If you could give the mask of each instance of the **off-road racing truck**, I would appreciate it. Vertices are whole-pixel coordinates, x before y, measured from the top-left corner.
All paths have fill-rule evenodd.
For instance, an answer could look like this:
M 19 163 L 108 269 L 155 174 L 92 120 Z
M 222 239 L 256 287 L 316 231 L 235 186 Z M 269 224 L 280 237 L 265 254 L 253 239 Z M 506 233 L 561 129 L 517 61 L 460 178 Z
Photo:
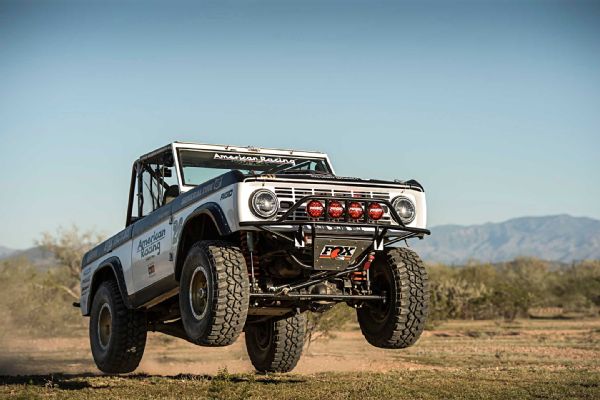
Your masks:
M 256 369 L 263 372 L 285 372 L 294 369 L 303 348 L 307 311 L 323 312 L 339 302 L 355 308 L 362 333 L 369 343 L 379 348 L 400 349 L 414 344 L 424 328 L 428 300 L 426 272 L 417 254 L 405 247 L 395 247 L 410 238 L 427 236 L 425 194 L 421 185 L 414 180 L 398 181 L 365 180 L 336 176 L 327 154 L 315 152 L 197 144 L 175 142 L 142 156 L 133 164 L 125 229 L 89 251 L 82 261 L 80 306 L 83 316 L 89 316 L 89 331 L 92 353 L 98 368 L 107 373 L 125 373 L 135 370 L 143 355 L 148 331 L 162 332 L 202 346 L 224 346 L 232 344 L 244 330 L 249 358 Z

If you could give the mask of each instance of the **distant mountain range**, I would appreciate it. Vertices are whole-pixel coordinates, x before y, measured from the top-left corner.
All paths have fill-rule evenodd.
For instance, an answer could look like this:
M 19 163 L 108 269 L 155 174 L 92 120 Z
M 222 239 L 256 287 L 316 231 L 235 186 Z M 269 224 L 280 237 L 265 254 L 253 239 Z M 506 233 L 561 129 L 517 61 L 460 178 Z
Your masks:
M 0 261 L 13 258 L 23 258 L 27 259 L 35 266 L 40 269 L 44 269 L 50 267 L 54 265 L 54 258 L 52 254 L 47 250 L 39 246 L 32 247 L 28 249 L 24 250 L 15 250 L 0 246 Z
M 586 259 L 600 259 L 600 221 L 595 219 L 565 215 L 518 218 L 499 223 L 488 223 L 480 225 L 461 226 L 457 225 L 444 225 L 431 228 L 432 234 L 423 240 L 414 240 L 408 243 L 425 261 L 459 265 L 471 260 L 487 262 L 498 262 L 507 261 L 522 256 L 529 256 L 564 263 Z M 47 251 L 37 246 L 26 250 L 14 250 L 0 246 L 0 260 L 15 257 L 24 257 L 40 268 L 51 266 L 53 262 L 52 255 Z
M 2 259 L 8 257 L 12 254 L 16 252 L 16 250 L 12 249 L 2 246 L 0 246 L 0 259 Z
M 432 234 L 423 240 L 416 240 L 409 244 L 427 261 L 451 264 L 461 264 L 471 260 L 490 262 L 498 262 L 510 260 L 520 256 L 529 256 L 547 260 L 569 263 L 576 260 L 591 259 L 600 259 L 600 221 L 595 219 L 565 215 L 518 218 L 499 223 L 490 223 L 469 226 L 445 225 L 431 228 Z

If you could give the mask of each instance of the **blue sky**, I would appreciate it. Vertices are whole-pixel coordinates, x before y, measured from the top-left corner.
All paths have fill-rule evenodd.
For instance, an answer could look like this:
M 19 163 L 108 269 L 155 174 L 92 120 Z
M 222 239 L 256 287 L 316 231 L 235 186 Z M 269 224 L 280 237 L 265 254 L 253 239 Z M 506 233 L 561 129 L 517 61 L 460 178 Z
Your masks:
M 174 140 L 319 150 L 330 153 L 338 173 L 350 176 L 419 179 L 428 191 L 429 224 L 474 224 L 521 216 L 566 213 L 600 219 L 600 3 L 576 1 L 379 2 L 375 1 L 313 1 L 125 2 L 0 1 L 0 209 L 1 216 L 0 245 L 25 249 L 43 232 L 72 224 L 110 234 L 120 230 L 124 221 L 131 162 L 139 155 Z

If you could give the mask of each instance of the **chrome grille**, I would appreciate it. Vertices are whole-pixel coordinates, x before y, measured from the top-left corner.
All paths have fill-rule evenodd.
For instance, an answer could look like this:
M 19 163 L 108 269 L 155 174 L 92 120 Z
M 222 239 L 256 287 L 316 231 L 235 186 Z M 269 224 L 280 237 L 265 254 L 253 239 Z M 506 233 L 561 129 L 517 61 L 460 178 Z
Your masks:
M 275 193 L 278 198 L 280 208 L 277 215 L 279 219 L 292 205 L 302 198 L 311 195 L 322 196 L 349 197 L 347 198 L 358 197 L 386 200 L 390 200 L 390 192 L 357 190 L 342 190 L 322 188 L 275 187 Z M 304 203 L 288 218 L 294 221 L 308 221 L 309 219 L 306 213 L 306 206 Z M 392 220 L 387 206 L 383 205 L 384 211 L 384 216 L 378 221 L 390 224 Z

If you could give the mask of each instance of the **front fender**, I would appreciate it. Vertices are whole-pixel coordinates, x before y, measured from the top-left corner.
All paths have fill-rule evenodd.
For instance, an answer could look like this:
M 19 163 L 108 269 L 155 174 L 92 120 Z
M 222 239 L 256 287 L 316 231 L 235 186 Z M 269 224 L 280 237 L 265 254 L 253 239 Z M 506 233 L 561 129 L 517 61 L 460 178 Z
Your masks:
M 116 280 L 123 301 L 127 308 L 132 308 L 128 298 L 122 265 L 118 257 L 114 256 L 103 261 L 93 272 L 90 283 L 86 291 L 82 286 L 82 292 L 80 301 L 81 307 L 81 311 L 84 316 L 88 316 L 90 313 L 94 294 L 98 286 L 104 281 L 111 278 Z
M 176 275 L 176 279 L 179 279 L 179 274 L 185 257 L 184 250 L 186 233 L 193 228 L 192 224 L 206 222 L 206 217 L 211 221 L 219 237 L 230 235 L 232 231 L 225 215 L 220 205 L 214 202 L 208 202 L 199 206 L 191 213 L 186 217 L 185 221 L 177 222 L 176 220 L 173 230 L 174 240 L 177 250 L 175 255 Z M 200 236 L 198 240 L 207 239 L 217 239 L 217 237 L 205 236 Z M 200 221 L 203 217 L 205 221 Z

